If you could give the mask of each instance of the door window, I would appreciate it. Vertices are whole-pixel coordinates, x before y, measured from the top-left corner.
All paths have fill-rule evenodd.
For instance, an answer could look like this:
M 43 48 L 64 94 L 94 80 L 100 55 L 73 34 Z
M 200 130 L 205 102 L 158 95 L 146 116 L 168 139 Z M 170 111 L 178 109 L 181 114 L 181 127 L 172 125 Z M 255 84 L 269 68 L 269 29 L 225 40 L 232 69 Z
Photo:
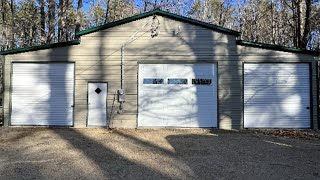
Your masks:
M 153 78 L 155 79 L 151 78 L 144 78 L 143 80 L 143 84 L 163 84 L 164 82 L 164 80 L 163 79 L 159 79 Z

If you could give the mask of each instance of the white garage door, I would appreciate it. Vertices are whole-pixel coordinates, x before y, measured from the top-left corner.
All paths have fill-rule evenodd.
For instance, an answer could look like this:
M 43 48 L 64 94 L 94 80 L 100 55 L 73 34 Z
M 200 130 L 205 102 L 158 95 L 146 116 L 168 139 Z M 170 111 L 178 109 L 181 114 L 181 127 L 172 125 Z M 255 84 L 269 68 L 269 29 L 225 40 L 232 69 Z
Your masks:
M 58 63 L 13 63 L 12 78 L 12 98 L 11 125 L 41 125 L 64 126 L 73 126 L 73 107 L 74 77 L 74 64 Z
M 138 126 L 141 127 L 217 127 L 217 88 L 216 84 L 217 79 L 216 74 L 217 74 L 216 65 L 212 64 L 139 64 L 139 105 Z
M 308 64 L 280 63 L 263 63 L 259 64 L 244 64 L 244 128 L 310 128 L 310 87 L 309 66 Z

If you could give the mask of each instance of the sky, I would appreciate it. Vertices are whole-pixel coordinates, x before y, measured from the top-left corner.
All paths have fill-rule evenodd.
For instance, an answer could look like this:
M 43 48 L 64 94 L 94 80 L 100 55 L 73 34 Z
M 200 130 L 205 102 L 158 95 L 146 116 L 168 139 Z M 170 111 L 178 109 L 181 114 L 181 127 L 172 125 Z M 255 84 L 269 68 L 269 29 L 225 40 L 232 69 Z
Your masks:
M 95 1 L 97 2 L 97 0 L 85 0 L 83 2 L 83 10 L 86 11 L 89 9 L 90 5 L 90 3 L 94 2 Z M 133 0 L 133 1 L 136 5 L 138 7 L 143 7 L 144 5 L 144 0 Z M 187 1 L 189 3 L 195 1 L 193 0 L 184 0 Z M 104 2 L 104 0 L 100 0 L 103 2 Z
M 89 1 L 91 0 L 84 0 L 83 5 L 83 10 L 86 11 L 88 10 L 90 6 L 90 2 Z M 143 5 L 143 0 L 133 0 L 138 7 L 142 7 Z

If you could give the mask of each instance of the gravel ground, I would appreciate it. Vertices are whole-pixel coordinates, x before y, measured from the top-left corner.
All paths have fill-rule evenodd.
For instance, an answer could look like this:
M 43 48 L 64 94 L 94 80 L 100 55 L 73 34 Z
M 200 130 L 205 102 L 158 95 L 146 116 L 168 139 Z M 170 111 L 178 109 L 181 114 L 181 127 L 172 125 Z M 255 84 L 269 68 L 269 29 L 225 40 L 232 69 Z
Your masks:
M 0 128 L 0 179 L 320 179 L 320 139 L 305 139 L 277 136 L 251 131 L 237 131 L 177 129 L 145 130 L 120 130 L 94 129 L 14 128 Z

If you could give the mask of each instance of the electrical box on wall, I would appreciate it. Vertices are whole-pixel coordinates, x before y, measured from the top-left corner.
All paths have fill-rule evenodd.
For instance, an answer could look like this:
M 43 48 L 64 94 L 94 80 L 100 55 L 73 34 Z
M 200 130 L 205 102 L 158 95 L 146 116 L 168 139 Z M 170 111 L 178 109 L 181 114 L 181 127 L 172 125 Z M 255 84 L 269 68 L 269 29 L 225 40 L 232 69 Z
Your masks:
M 125 93 L 124 89 L 118 89 L 118 102 L 125 102 Z

